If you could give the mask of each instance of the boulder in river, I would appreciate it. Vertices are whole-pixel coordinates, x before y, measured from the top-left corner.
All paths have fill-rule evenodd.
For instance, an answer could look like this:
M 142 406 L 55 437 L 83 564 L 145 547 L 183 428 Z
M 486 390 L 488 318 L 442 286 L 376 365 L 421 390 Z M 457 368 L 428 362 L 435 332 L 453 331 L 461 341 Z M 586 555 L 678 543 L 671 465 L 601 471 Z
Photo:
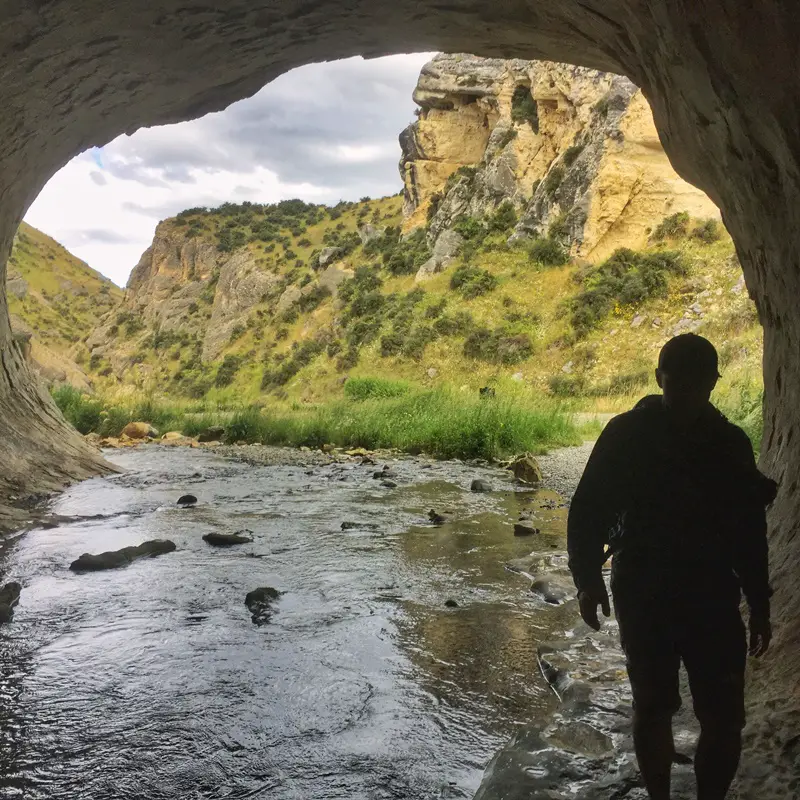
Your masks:
M 451 608 L 455 608 L 459 607 L 457 601 L 451 598 L 447 598 L 444 603 L 445 607 Z
M 185 508 L 194 506 L 197 502 L 197 497 L 191 494 L 181 495 L 177 501 L 177 505 Z
M 520 522 L 514 523 L 514 536 L 519 536 L 517 537 L 536 535 L 540 533 L 540 529 L 528 524 Z
M 225 428 L 221 426 L 210 426 L 197 437 L 198 442 L 204 443 L 217 442 L 221 441 L 225 433 Z
M 376 523 L 365 523 L 349 521 L 345 521 L 341 523 L 341 530 L 353 530 L 357 529 L 373 531 L 378 531 L 380 526 Z
M 245 604 L 250 612 L 254 623 L 259 625 L 268 622 L 273 612 L 272 605 L 283 593 L 272 587 L 260 587 L 251 591 L 246 595 Z
M 531 585 L 530 591 L 540 597 L 546 602 L 553 605 L 559 605 L 564 603 L 573 597 L 575 593 L 570 580 L 566 576 L 562 576 L 553 574 L 547 574 L 536 578 Z
M 14 608 L 18 603 L 21 591 L 21 585 L 16 582 L 11 582 L 4 585 L 0 590 L 0 624 L 10 621 L 13 618 Z
M 138 558 L 151 557 L 174 551 L 177 546 L 170 540 L 149 540 L 137 546 L 129 546 L 116 551 L 109 551 L 96 555 L 85 553 L 70 564 L 70 571 L 96 571 L 116 568 L 126 566 Z
M 478 493 L 487 493 L 492 491 L 492 487 L 486 480 L 478 478 L 479 479 L 475 479 L 471 482 L 470 491 Z
M 245 535 L 244 531 L 236 533 L 229 533 L 231 534 L 213 532 L 206 534 L 202 537 L 204 541 L 211 545 L 224 547 L 241 544 L 252 543 L 253 539 Z
M 382 480 L 380 485 L 385 488 L 387 488 L 392 489 L 397 488 L 398 484 L 396 482 L 389 480 Z
M 123 429 L 120 436 L 126 436 L 131 439 L 142 440 L 150 438 L 154 438 L 158 436 L 158 432 L 150 423 L 144 422 L 129 422 Z
M 437 512 L 432 508 L 428 513 L 428 517 L 430 521 L 433 525 L 439 526 L 444 524 L 448 521 L 447 517 Z
M 512 471 L 516 479 L 521 482 L 531 485 L 537 485 L 542 481 L 543 477 L 541 469 L 536 459 L 528 452 L 513 459 L 506 469 Z

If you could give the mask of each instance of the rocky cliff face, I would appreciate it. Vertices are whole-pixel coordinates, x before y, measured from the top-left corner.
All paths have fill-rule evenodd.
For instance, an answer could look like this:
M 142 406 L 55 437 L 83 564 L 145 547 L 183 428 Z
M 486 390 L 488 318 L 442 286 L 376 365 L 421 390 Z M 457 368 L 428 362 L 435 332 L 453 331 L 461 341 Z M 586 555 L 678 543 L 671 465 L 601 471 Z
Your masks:
M 157 227 L 152 245 L 144 253 L 130 276 L 122 305 L 108 315 L 86 342 L 94 358 L 107 360 L 116 374 L 121 375 L 137 362 L 136 354 L 147 347 L 155 334 L 173 338 L 179 333 L 201 344 L 202 359 L 209 362 L 217 359 L 238 325 L 242 324 L 249 312 L 279 281 L 279 276 L 259 269 L 253 250 L 243 248 L 230 252 L 221 252 L 216 244 L 199 236 L 187 236 L 187 231 L 173 220 L 166 220 Z M 122 325 L 134 335 L 124 339 L 118 335 Z
M 675 211 L 686 211 L 695 217 L 719 217 L 719 211 L 704 193 L 682 180 L 673 170 L 661 146 L 650 110 L 640 90 L 625 77 L 553 62 L 489 59 L 462 54 L 437 56 L 424 67 L 413 97 L 419 106 L 419 119 L 403 132 L 401 170 L 405 187 L 406 229 L 429 223 L 432 242 L 463 216 L 482 218 L 505 202 L 512 203 L 521 217 L 513 238 L 554 235 L 569 247 L 573 256 L 592 261 L 603 259 L 620 246 L 642 247 L 656 224 Z

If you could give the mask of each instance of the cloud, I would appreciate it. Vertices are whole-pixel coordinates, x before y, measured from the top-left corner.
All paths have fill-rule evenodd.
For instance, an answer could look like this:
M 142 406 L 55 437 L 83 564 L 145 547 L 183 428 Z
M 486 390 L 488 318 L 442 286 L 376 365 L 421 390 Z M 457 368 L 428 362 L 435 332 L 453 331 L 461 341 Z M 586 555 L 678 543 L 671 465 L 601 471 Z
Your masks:
M 412 94 L 421 67 L 430 54 L 393 56 L 368 61 L 360 58 L 307 66 L 282 75 L 251 98 L 198 120 L 142 130 L 76 157 L 51 180 L 26 215 L 26 221 L 58 239 L 88 263 L 121 284 L 151 241 L 156 222 L 190 206 L 217 206 L 226 201 L 274 202 L 296 196 L 308 201 L 334 203 L 340 200 L 397 193 L 402 186 L 397 165 L 401 155 L 397 136 L 413 118 Z
M 132 242 L 130 237 L 108 229 L 86 229 L 73 232 L 75 237 L 87 243 L 92 242 L 107 244 L 126 244 Z

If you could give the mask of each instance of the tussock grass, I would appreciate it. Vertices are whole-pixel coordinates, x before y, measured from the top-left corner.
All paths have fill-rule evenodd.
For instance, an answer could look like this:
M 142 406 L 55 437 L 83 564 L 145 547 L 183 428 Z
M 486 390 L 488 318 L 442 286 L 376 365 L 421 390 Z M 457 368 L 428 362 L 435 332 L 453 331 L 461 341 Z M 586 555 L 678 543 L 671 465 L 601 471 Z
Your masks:
M 53 396 L 66 418 L 84 434 L 94 430 L 102 435 L 118 435 L 127 422 L 137 420 L 150 422 L 161 431 L 179 430 L 188 435 L 196 435 L 211 425 L 222 425 L 226 430 L 225 441 L 317 447 L 327 443 L 343 447 L 385 448 L 446 458 L 502 458 L 524 450 L 542 452 L 552 447 L 578 444 L 583 438 L 566 409 L 544 398 L 537 402 L 513 397 L 486 399 L 449 389 L 418 390 L 399 382 L 352 378 L 352 396 L 332 403 L 306 407 L 277 406 L 265 409 L 253 406 L 232 411 L 210 410 L 196 414 L 177 406 L 145 399 L 126 406 L 107 406 L 100 398 L 91 398 L 70 389 L 56 391 Z

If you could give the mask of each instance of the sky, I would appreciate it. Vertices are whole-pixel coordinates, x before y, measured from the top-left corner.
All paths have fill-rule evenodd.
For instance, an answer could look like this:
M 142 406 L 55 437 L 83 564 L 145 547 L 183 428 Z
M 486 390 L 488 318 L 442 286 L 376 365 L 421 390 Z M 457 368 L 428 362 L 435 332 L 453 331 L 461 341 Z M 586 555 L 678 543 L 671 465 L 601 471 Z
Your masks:
M 367 61 L 360 57 L 302 67 L 282 75 L 251 98 L 235 103 L 224 111 L 180 124 L 143 129 L 77 156 L 51 178 L 25 216 L 25 221 L 56 239 L 77 256 L 121 286 L 152 239 L 157 222 L 185 208 L 246 201 L 265 203 L 296 197 L 313 202 L 328 203 L 397 193 L 402 187 L 397 165 L 400 157 L 398 134 L 415 118 L 412 94 L 420 69 L 432 54 L 394 55 Z

